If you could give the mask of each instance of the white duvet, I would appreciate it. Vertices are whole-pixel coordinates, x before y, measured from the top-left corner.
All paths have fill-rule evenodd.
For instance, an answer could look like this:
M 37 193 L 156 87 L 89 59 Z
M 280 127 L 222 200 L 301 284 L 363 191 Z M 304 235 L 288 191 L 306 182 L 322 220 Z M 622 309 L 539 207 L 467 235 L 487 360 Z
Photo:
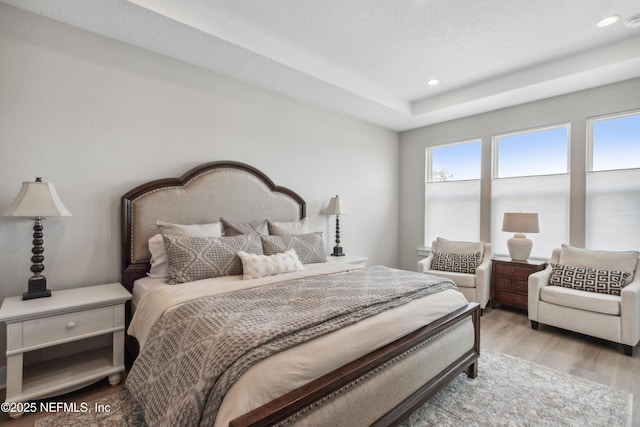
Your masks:
M 366 319 L 358 323 L 323 336 L 272 356 L 256 364 L 244 374 L 231 388 L 223 401 L 217 416 L 215 426 L 227 426 L 231 420 L 311 381 L 335 369 L 407 334 L 467 304 L 465 297 L 459 291 L 447 290 L 411 302 Z M 138 288 L 144 290 L 138 295 L 134 284 L 135 312 L 127 332 L 137 339 L 142 349 L 155 322 L 168 310 L 180 304 L 206 296 L 273 284 L 281 281 L 319 275 L 344 273 L 362 267 L 336 262 L 305 265 L 305 271 L 284 274 L 243 281 L 241 276 L 228 276 L 175 285 L 169 285 L 153 279 L 142 279 L 142 284 Z

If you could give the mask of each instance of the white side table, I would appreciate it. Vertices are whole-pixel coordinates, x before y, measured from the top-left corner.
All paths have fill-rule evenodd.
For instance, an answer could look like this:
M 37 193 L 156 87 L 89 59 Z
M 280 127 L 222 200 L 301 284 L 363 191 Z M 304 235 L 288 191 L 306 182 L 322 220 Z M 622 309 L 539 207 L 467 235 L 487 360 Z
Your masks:
M 20 297 L 9 297 L 5 299 L 0 310 L 0 321 L 7 322 L 7 374 L 6 401 L 12 403 L 44 398 L 63 394 L 83 387 L 107 376 L 111 385 L 119 384 L 124 367 L 125 303 L 132 295 L 119 283 L 54 291 L 51 297 L 23 301 Z M 81 341 L 102 335 L 110 335 L 111 339 L 100 340 L 109 344 L 96 348 L 84 348 Z M 11 411 L 10 416 L 17 419 L 23 413 Z
M 345 255 L 343 256 L 327 256 L 327 262 L 342 262 L 356 265 L 360 265 L 364 266 L 369 258 L 355 255 Z

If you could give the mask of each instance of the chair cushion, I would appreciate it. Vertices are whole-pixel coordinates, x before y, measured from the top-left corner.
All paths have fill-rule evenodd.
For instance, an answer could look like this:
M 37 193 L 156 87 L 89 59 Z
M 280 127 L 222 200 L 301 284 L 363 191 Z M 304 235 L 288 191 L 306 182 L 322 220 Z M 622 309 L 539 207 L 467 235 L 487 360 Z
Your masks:
M 471 274 L 475 274 L 477 266 L 481 263 L 481 252 L 469 253 L 458 253 L 438 252 L 434 252 L 431 266 L 433 270 Z
M 476 286 L 475 280 L 477 276 L 470 274 L 459 273 L 453 272 L 449 272 L 434 270 L 427 270 L 426 274 L 447 278 L 451 280 L 459 287 L 475 288 Z
M 636 251 L 611 251 L 591 250 L 573 247 L 563 244 L 561 250 L 558 263 L 575 267 L 589 267 L 593 269 L 627 272 L 631 274 L 625 280 L 626 284 L 631 283 L 637 265 L 640 252 Z
M 449 240 L 439 237 L 438 236 L 436 240 L 432 246 L 432 250 L 435 252 L 451 253 L 462 254 L 471 254 L 475 253 L 480 252 L 480 259 L 483 259 L 484 251 L 484 246 L 483 242 L 473 242 L 455 241 Z
M 552 273 L 549 280 L 549 285 L 559 286 L 591 292 L 608 294 L 613 295 L 620 295 L 622 288 L 626 285 L 625 280 L 630 274 L 625 272 L 593 269 L 588 267 L 574 267 L 561 264 L 552 264 Z
M 621 310 L 621 297 L 612 295 L 589 292 L 549 285 L 550 286 L 543 286 L 540 291 L 540 300 L 557 305 L 595 312 L 610 315 L 620 316 Z

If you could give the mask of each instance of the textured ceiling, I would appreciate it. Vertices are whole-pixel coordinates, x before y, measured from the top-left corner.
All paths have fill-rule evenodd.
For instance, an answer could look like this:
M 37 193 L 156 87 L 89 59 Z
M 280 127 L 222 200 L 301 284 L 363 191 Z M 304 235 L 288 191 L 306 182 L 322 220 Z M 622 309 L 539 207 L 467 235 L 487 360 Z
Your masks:
M 204 0 L 0 0 L 5 3 L 109 37 L 212 70 L 258 86 L 396 130 L 404 130 L 640 76 L 640 27 L 630 28 L 624 25 L 625 20 L 640 13 L 640 0 Z M 610 27 L 598 28 L 594 24 L 602 18 L 614 14 L 621 15 L 621 20 Z M 438 86 L 428 86 L 427 81 L 433 78 L 441 80 Z

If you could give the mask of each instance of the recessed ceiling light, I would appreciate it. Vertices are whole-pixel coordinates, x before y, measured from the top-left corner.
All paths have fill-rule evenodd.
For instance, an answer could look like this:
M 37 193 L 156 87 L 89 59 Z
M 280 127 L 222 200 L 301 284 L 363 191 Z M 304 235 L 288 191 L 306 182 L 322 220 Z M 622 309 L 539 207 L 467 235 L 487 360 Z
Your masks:
M 625 21 L 625 26 L 629 28 L 635 28 L 640 27 L 640 14 L 632 17 Z
M 618 15 L 611 15 L 613 16 L 606 17 L 597 22 L 596 26 L 601 27 L 606 27 L 611 25 L 618 21 L 621 17 Z
M 439 84 L 441 82 L 437 79 L 432 79 L 427 82 L 427 84 L 430 86 L 434 86 Z

